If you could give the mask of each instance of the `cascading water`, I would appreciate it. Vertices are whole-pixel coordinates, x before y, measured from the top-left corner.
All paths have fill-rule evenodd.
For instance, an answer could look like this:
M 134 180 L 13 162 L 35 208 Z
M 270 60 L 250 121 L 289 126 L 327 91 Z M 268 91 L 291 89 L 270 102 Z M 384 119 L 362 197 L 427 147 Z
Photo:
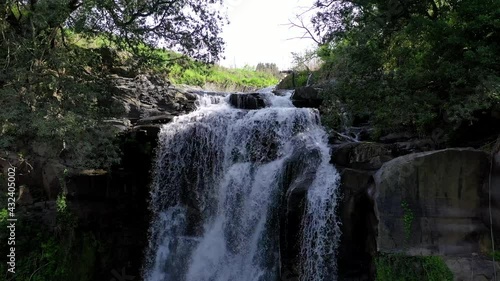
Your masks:
M 267 92 L 263 94 L 269 107 L 258 110 L 234 109 L 228 103 L 228 98 L 220 96 L 206 96 L 198 98 L 198 109 L 190 114 L 178 117 L 171 123 L 163 126 L 159 136 L 151 205 L 154 216 L 150 231 L 150 245 L 146 255 L 146 264 L 144 268 L 144 279 L 150 281 L 276 281 L 280 279 L 280 213 L 288 188 L 313 171 L 313 179 L 307 191 L 307 206 L 304 211 L 301 250 L 301 281 L 331 281 L 336 279 L 335 253 L 340 232 L 335 214 L 338 174 L 329 163 L 329 151 L 326 134 L 320 125 L 318 110 L 293 107 L 288 96 L 279 97 Z M 293 165 L 302 167 L 292 179 L 287 175 Z M 300 159 L 299 154 L 307 156 Z

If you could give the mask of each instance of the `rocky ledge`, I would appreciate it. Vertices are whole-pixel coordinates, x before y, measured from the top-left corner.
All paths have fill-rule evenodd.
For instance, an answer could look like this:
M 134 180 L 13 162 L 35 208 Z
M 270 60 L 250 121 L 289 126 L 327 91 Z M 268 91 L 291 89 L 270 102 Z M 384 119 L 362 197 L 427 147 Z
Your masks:
M 156 75 L 148 75 L 140 74 L 133 78 L 123 77 L 115 75 L 111 76 L 113 88 L 120 103 L 123 107 L 123 115 L 119 118 L 106 121 L 114 125 L 122 131 L 132 130 L 133 131 L 142 131 L 156 134 L 159 129 L 159 124 L 168 123 L 176 116 L 185 114 L 194 110 L 195 108 L 196 95 L 204 92 L 201 88 L 181 85 L 182 86 L 173 86 L 166 80 Z
M 342 240 L 339 252 L 339 271 L 341 280 L 373 280 L 375 275 L 375 257 L 380 254 L 401 254 L 409 256 L 425 256 L 434 255 L 441 256 L 454 275 L 455 280 L 493 280 L 494 268 L 500 269 L 499 264 L 494 266 L 489 255 L 492 251 L 488 197 L 491 193 L 491 208 L 493 223 L 493 236 L 497 245 L 500 241 L 500 153 L 490 155 L 486 152 L 470 148 L 453 148 L 433 150 L 429 147 L 416 145 L 404 146 L 396 143 L 388 144 L 359 142 L 342 144 L 335 147 L 332 157 L 332 161 L 341 173 L 341 188 L 343 197 L 339 210 L 342 222 Z

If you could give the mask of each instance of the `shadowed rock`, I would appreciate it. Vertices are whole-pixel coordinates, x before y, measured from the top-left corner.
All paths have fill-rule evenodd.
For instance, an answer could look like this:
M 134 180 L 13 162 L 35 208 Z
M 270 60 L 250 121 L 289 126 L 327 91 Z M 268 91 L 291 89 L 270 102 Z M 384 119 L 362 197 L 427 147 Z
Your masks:
M 171 122 L 174 116 L 169 114 L 162 114 L 164 115 L 153 116 L 140 119 L 136 122 L 136 125 L 140 125 L 159 124 L 165 124 Z
M 232 93 L 229 98 L 229 102 L 233 107 L 241 109 L 258 109 L 266 107 L 266 105 L 264 99 L 262 95 L 258 93 Z
M 446 149 L 443 150 L 406 155 L 387 162 L 382 167 L 374 176 L 376 193 L 375 198 L 375 208 L 379 221 L 377 243 L 379 251 L 392 253 L 397 252 L 404 252 L 410 255 L 468 255 L 473 252 L 479 252 L 483 245 L 488 244 L 488 229 L 481 219 L 480 212 L 482 207 L 481 192 L 488 166 L 488 158 L 486 153 L 472 149 Z
M 304 107 L 317 108 L 321 105 L 323 100 L 320 97 L 320 95 L 318 89 L 308 86 L 304 86 L 306 87 L 301 87 L 297 88 L 291 98 L 293 104 L 297 107 Z

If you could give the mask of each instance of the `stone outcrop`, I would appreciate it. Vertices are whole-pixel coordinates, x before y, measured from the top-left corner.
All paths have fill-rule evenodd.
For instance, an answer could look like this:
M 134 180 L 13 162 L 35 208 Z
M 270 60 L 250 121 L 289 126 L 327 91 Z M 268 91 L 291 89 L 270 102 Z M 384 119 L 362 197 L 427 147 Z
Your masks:
M 374 177 L 375 195 L 375 209 L 379 222 L 378 227 L 377 246 L 379 251 L 386 252 L 403 252 L 413 255 L 468 255 L 473 252 L 487 251 L 481 247 L 487 245 L 488 235 L 488 229 L 481 220 L 482 196 L 482 189 L 487 170 L 488 158 L 486 153 L 471 149 L 447 149 L 443 150 L 413 154 L 397 158 L 384 164 Z
M 500 266 L 497 262 L 495 266 L 491 260 L 484 259 L 479 256 L 475 253 L 473 253 L 468 257 L 445 257 L 444 260 L 446 264 L 453 274 L 454 276 L 454 281 L 495 281 L 493 268 L 496 268 L 497 276 L 500 272 Z
M 202 92 L 202 89 L 174 87 L 167 81 L 157 76 L 149 76 L 141 74 L 133 78 L 129 78 L 118 76 L 112 76 L 112 80 L 115 90 L 124 109 L 123 119 L 130 121 L 132 126 L 136 124 L 141 125 L 153 123 L 158 120 L 150 119 L 157 116 L 163 116 L 168 115 L 172 116 L 184 114 L 194 110 L 195 106 L 196 94 Z M 147 123 L 151 120 L 154 122 Z
M 311 185 L 316 176 L 316 171 L 321 159 L 319 150 L 307 149 L 304 145 L 300 144 L 294 151 L 298 152 L 287 160 L 286 167 L 282 180 L 283 191 L 285 194 L 280 212 L 280 240 L 280 250 L 281 272 L 282 280 L 298 280 L 300 272 L 300 244 L 302 232 L 302 224 L 303 216 L 307 203 L 307 190 Z
M 261 94 L 257 93 L 233 93 L 235 94 L 230 94 L 229 98 L 229 102 L 233 107 L 241 109 L 249 109 L 251 110 L 258 109 L 266 107 L 266 104 L 264 98 Z
M 395 152 L 387 145 L 376 143 L 359 143 L 345 143 L 333 146 L 331 163 L 335 165 L 341 176 L 340 186 L 342 197 L 338 211 L 342 223 L 341 228 L 342 234 L 338 257 L 339 278 L 343 280 L 372 280 L 375 273 L 373 258 L 377 252 L 376 245 L 376 229 L 377 221 L 371 196 L 373 192 L 373 175 L 384 163 L 394 158 Z
M 388 146 L 376 143 L 348 143 L 335 147 L 332 155 L 332 163 L 335 163 L 338 168 L 348 167 L 354 169 L 371 170 L 376 170 L 380 168 L 384 162 L 386 162 L 394 158 L 395 152 Z
M 439 255 L 445 257 L 445 261 L 454 274 L 456 280 L 470 280 L 471 270 L 477 273 L 473 280 L 492 280 L 492 265 L 488 256 L 491 251 L 491 242 L 489 228 L 488 201 L 489 158 L 487 153 L 477 150 L 464 148 L 432 150 L 431 141 L 399 140 L 395 143 L 348 143 L 333 147 L 332 160 L 341 174 L 341 188 L 343 196 L 339 209 L 342 222 L 342 239 L 339 251 L 339 278 L 346 280 L 373 280 L 375 275 L 374 256 L 378 253 L 399 253 L 407 255 Z M 494 223 L 494 236 L 500 236 L 498 217 L 500 177 L 500 162 L 495 162 L 492 174 L 492 208 Z M 467 272 L 470 279 L 464 279 Z
M 320 96 L 319 90 L 315 88 L 308 86 L 304 86 L 306 87 L 302 87 L 296 88 L 291 98 L 293 104 L 297 107 L 306 107 L 317 108 L 321 105 L 323 100 Z

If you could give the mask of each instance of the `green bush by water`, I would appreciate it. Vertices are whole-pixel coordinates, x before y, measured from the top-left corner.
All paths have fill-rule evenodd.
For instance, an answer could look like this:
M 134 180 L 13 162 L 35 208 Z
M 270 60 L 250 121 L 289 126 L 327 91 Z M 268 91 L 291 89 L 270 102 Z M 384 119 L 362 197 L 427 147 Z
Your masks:
M 27 217 L 19 217 L 16 226 L 16 240 L 15 249 L 16 261 L 15 274 L 7 272 L 7 263 L 0 263 L 0 280 L 53 281 L 88 281 L 92 280 L 93 271 L 99 249 L 99 243 L 91 233 L 76 232 L 76 218 L 67 209 L 65 197 L 59 196 L 56 203 L 57 209 L 57 215 L 55 227 L 51 230 L 41 222 L 31 220 Z M 8 212 L 3 208 L 0 212 L 0 228 L 6 229 L 8 222 Z M 0 249 L 2 253 L 10 251 L 9 245 L 2 243 Z M 1 231 L 0 236 L 1 241 L 7 241 L 7 231 Z
M 272 72 L 268 71 L 258 71 L 253 67 L 248 66 L 243 68 L 237 68 L 231 69 L 216 65 L 212 65 L 196 61 L 173 51 L 162 49 L 153 49 L 143 44 L 139 44 L 138 49 L 142 56 L 148 71 L 152 71 L 166 73 L 168 77 L 173 84 L 183 84 L 203 87 L 207 84 L 214 84 L 221 87 L 240 87 L 261 88 L 275 85 L 279 82 L 277 71 Z M 69 37 L 74 44 L 82 48 L 94 49 L 111 45 L 104 36 L 98 36 L 90 37 L 77 34 L 68 31 Z M 124 59 L 131 56 L 121 53 L 119 58 Z M 304 84 L 307 79 L 307 73 L 305 79 L 301 77 Z
M 379 281 L 453 281 L 453 275 L 441 257 L 435 256 L 406 256 L 398 254 L 381 254 L 376 259 L 376 280 Z

